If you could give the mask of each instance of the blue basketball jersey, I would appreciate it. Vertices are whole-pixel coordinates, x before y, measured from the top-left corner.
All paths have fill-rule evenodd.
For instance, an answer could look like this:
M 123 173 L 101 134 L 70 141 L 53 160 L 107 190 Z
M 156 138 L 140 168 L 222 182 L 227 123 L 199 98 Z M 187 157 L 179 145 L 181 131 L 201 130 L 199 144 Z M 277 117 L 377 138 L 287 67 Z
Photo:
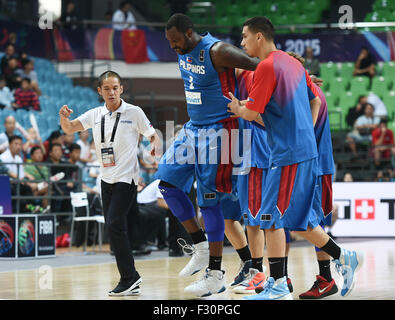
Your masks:
M 319 175 L 334 174 L 335 170 L 333 154 L 330 128 L 328 112 L 328 108 L 324 93 L 322 92 L 321 88 L 314 84 L 317 91 L 321 100 L 321 105 L 317 120 L 314 128 L 319 156 L 318 155 Z
M 228 92 L 232 92 L 236 96 L 237 87 L 234 69 L 228 69 L 227 71 L 219 73 L 215 70 L 211 60 L 210 51 L 211 47 L 220 40 L 214 37 L 209 33 L 204 33 L 200 41 L 192 51 L 184 55 L 178 55 L 179 67 L 184 84 L 188 115 L 193 125 L 205 125 L 215 123 L 230 116 L 227 110 L 227 105 L 231 100 L 228 95 Z

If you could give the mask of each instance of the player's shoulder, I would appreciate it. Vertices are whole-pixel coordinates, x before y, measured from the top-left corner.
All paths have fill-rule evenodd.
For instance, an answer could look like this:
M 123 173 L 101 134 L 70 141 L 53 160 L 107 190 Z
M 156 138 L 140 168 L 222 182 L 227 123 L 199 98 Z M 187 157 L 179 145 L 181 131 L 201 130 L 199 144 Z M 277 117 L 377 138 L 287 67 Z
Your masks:
M 139 106 L 133 104 L 127 103 L 125 103 L 124 109 L 126 114 L 130 117 L 139 119 L 143 117 L 144 114 L 145 116 L 144 110 Z
M 264 74 L 268 72 L 269 70 L 273 70 L 274 66 L 273 59 L 273 55 L 269 55 L 268 57 L 264 59 L 259 62 L 255 71 L 255 74 Z

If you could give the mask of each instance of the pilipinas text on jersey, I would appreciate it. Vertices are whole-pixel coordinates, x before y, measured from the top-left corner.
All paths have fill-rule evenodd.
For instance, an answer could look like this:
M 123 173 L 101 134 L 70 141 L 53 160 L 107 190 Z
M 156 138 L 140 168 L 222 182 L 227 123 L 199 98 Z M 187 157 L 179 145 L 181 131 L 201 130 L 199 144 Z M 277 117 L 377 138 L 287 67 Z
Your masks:
M 229 103 L 228 92 L 233 92 L 235 96 L 238 96 L 236 79 L 234 69 L 230 69 L 226 72 L 218 73 L 215 69 L 211 60 L 210 50 L 214 44 L 220 41 L 209 33 L 201 34 L 201 40 L 189 53 L 182 55 L 178 55 L 179 67 L 184 84 L 185 96 L 187 104 L 187 111 L 193 125 L 206 125 L 215 123 L 229 117 L 227 110 L 227 104 Z

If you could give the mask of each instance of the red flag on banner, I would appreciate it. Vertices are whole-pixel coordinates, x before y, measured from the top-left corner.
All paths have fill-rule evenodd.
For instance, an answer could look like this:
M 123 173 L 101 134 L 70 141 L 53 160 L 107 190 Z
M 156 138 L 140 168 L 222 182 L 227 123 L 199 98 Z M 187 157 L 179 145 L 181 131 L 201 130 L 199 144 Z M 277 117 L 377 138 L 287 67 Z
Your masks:
M 143 30 L 122 30 L 122 47 L 124 55 L 125 62 L 130 63 L 140 63 L 149 61 L 147 50 L 147 46 L 146 41 L 145 34 Z
M 63 37 L 61 33 L 56 29 L 54 29 L 53 32 L 54 40 L 56 48 L 58 55 L 58 60 L 61 61 L 73 61 L 73 56 L 70 45 L 69 44 Z

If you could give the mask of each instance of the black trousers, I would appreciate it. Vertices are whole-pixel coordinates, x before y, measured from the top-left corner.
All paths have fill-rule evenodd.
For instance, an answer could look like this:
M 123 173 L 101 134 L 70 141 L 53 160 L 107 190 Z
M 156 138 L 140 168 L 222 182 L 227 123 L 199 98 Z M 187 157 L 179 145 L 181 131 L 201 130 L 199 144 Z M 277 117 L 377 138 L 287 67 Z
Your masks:
M 121 277 L 121 282 L 127 282 L 136 276 L 137 274 L 128 234 L 132 228 L 130 227 L 134 220 L 130 217 L 138 217 L 138 211 L 136 198 L 137 196 L 137 186 L 132 182 L 131 184 L 120 182 L 111 184 L 101 181 L 101 188 L 103 208 L 104 215 L 110 241 L 110 245 L 116 259 L 117 266 Z

